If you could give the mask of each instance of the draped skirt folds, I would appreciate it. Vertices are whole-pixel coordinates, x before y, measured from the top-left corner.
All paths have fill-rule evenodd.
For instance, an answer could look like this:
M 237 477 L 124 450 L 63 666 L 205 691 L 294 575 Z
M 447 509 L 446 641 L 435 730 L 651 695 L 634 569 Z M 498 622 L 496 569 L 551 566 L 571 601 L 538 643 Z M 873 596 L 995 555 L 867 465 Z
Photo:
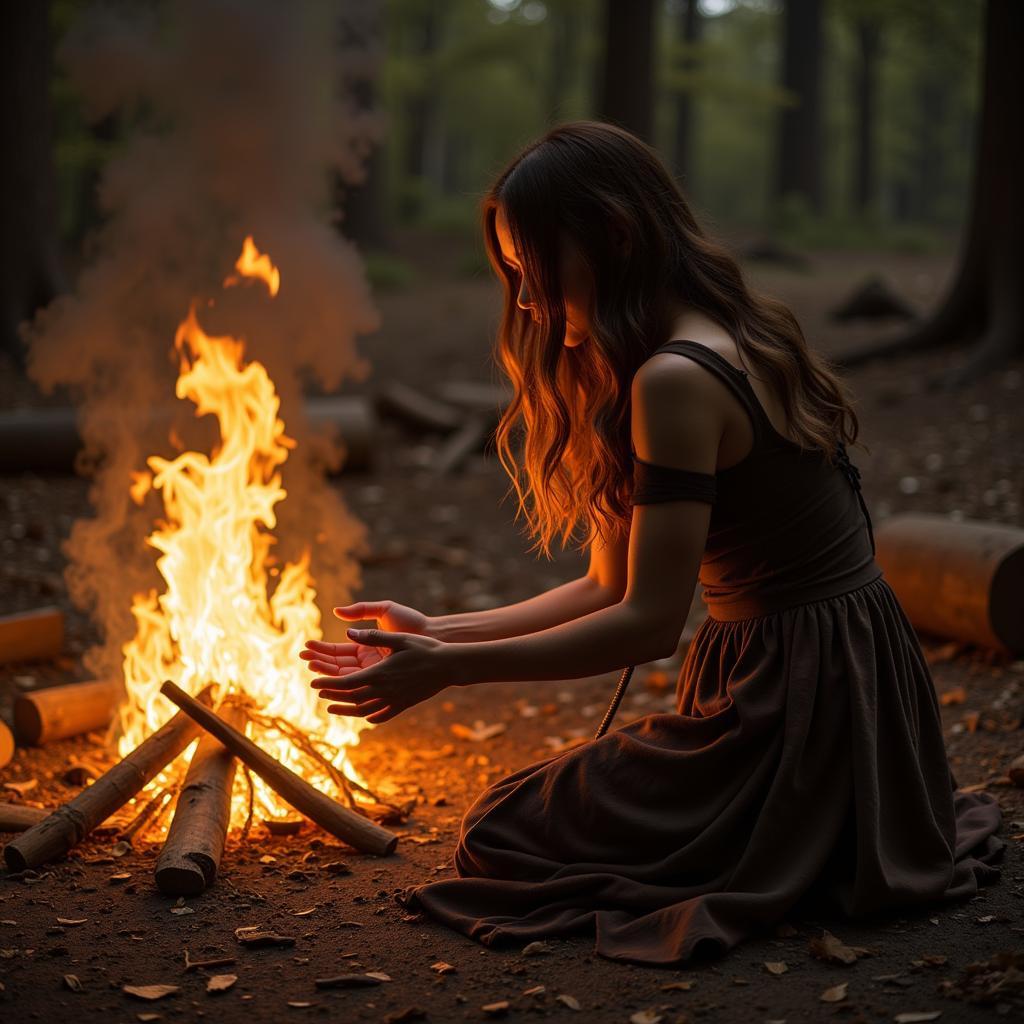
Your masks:
M 697 951 L 720 954 L 807 900 L 853 916 L 961 899 L 998 877 L 1000 809 L 989 794 L 958 792 L 946 757 L 937 698 L 916 637 L 887 582 L 882 577 L 847 594 L 736 623 L 705 619 L 691 643 L 677 682 L 676 712 L 647 715 L 595 740 L 524 767 L 486 788 L 464 815 L 454 861 L 458 877 L 410 887 L 397 897 L 408 910 L 420 911 L 488 946 L 588 932 L 596 936 L 595 951 L 607 958 L 653 964 L 681 964 Z

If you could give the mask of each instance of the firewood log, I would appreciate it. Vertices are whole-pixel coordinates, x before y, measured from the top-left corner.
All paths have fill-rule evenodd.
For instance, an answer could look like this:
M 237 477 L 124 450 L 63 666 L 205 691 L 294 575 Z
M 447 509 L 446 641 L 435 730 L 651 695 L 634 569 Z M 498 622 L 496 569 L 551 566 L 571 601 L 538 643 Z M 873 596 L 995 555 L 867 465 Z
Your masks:
M 155 881 L 164 895 L 185 896 L 197 895 L 214 883 L 230 822 L 232 788 L 236 767 L 236 758 L 212 735 L 205 732 L 194 754 L 176 805 L 172 822 L 162 851 L 155 867 Z M 224 720 L 238 730 L 244 729 L 245 717 L 243 710 L 234 705 L 221 711 Z
M 63 643 L 64 621 L 63 612 L 57 607 L 44 607 L 9 615 L 0 616 L 0 663 L 56 658 L 60 653 Z
M 229 725 L 209 708 L 199 703 L 169 680 L 161 686 L 161 692 L 230 750 L 293 807 L 332 834 L 362 851 L 380 855 L 391 854 L 397 843 L 397 836 L 357 813 L 339 804 L 315 788 Z
M 108 726 L 124 693 L 123 682 L 102 680 L 70 684 L 23 693 L 16 698 L 13 711 L 15 731 L 20 745 L 40 745 Z
M 1024 648 L 1024 529 L 977 521 L 955 521 L 940 515 L 907 514 L 890 517 L 876 529 L 876 558 L 912 625 L 923 632 L 1020 655 Z
M 46 818 L 50 813 L 47 809 L 8 803 L 0 803 L 0 832 L 22 832 L 30 828 Z
M 33 868 L 64 855 L 86 835 L 134 796 L 193 741 L 201 730 L 188 715 L 178 713 L 96 781 L 33 827 L 4 847 L 4 857 L 10 871 L 18 871 Z M 213 687 L 207 687 L 199 697 L 208 699 Z

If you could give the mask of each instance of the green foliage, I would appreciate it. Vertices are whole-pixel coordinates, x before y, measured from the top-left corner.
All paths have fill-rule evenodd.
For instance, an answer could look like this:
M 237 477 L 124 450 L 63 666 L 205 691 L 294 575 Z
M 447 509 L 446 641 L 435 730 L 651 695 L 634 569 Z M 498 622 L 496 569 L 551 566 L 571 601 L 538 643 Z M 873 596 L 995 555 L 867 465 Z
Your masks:
M 672 168 L 676 112 L 681 96 L 692 100 L 694 160 L 680 183 L 702 217 L 723 227 L 778 228 L 792 244 L 928 246 L 963 220 L 969 195 L 979 94 L 982 0 L 829 0 L 825 5 L 824 104 L 825 214 L 819 221 L 789 203 L 776 210 L 771 196 L 779 115 L 796 98 L 778 86 L 782 0 L 743 0 L 703 7 L 701 40 L 693 46 L 680 41 L 680 0 L 663 0 L 656 27 L 656 145 Z M 385 54 L 378 82 L 378 98 L 390 125 L 381 158 L 387 219 L 467 240 L 466 274 L 486 266 L 473 248 L 479 235 L 478 200 L 507 160 L 554 122 L 592 116 L 596 79 L 604 47 L 601 0 L 391 0 L 384 5 Z M 103 164 L 132 126 L 134 112 L 123 112 L 96 126 L 87 121 L 58 63 L 53 84 L 61 223 L 65 237 L 77 243 L 101 215 L 94 187 Z M 857 26 L 867 18 L 879 26 L 881 39 L 875 140 L 879 193 L 865 216 L 852 210 L 851 191 L 855 150 Z M 370 254 L 371 276 L 380 287 L 404 287 L 412 272 L 378 254 Z M 79 9 L 92 0 L 53 0 L 51 9 L 57 41 Z
M 388 291 L 396 291 L 406 289 L 416 281 L 416 274 L 412 266 L 407 262 L 388 253 L 370 250 L 362 254 L 368 280 L 374 289 Z

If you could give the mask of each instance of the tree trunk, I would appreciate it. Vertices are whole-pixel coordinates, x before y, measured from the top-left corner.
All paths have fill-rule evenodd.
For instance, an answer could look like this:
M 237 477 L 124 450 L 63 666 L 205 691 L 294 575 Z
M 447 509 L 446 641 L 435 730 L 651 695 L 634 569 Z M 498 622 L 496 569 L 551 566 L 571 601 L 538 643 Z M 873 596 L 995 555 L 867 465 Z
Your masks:
M 549 11 L 551 30 L 550 62 L 546 84 L 545 111 L 548 122 L 554 124 L 564 119 L 564 102 L 574 77 L 580 32 L 579 18 L 575 10 L 559 5 Z
M 821 128 L 822 0 L 785 0 L 783 19 L 783 49 L 781 71 L 781 85 L 794 96 L 794 105 L 785 107 L 780 113 L 775 197 L 780 201 L 794 195 L 802 198 L 812 212 L 822 213 L 823 195 L 821 165 Z
M 0 57 L 0 87 L 6 99 L 0 107 L 0 138 L 4 139 L 6 155 L 0 163 L 0 205 L 3 227 L 0 237 L 0 312 L 2 316 L 0 352 L 7 354 L 17 366 L 24 366 L 24 350 L 17 327 L 66 288 L 59 254 L 57 200 L 53 156 L 53 130 L 50 97 L 51 67 L 50 4 L 44 0 L 7 5 Z
M 872 211 L 876 200 L 877 172 L 876 150 L 874 134 L 876 115 L 878 68 L 881 46 L 881 33 L 879 23 L 869 16 L 859 18 L 855 27 L 859 58 L 855 73 L 856 133 L 855 160 L 852 187 L 852 206 L 856 212 L 864 214 Z
M 692 180 L 694 169 L 694 155 L 693 136 L 695 109 L 693 93 L 687 90 L 679 93 L 675 108 L 673 151 L 673 163 L 677 177 Z M 683 0 L 678 24 L 680 41 L 685 48 L 682 64 L 683 72 L 692 72 L 698 64 L 692 49 L 700 42 L 703 26 L 698 0 Z
M 1024 136 L 1019 125 L 1024 103 L 1024 65 L 1019 57 L 1024 40 L 1024 5 L 1016 0 L 988 0 L 985 13 L 985 37 L 981 116 L 976 138 L 976 155 L 970 214 L 962 245 L 959 268 L 949 292 L 933 315 L 910 333 L 842 358 L 844 366 L 856 366 L 871 358 L 950 344 L 965 340 L 977 340 L 975 352 L 963 368 L 952 373 L 944 382 L 948 388 L 964 384 L 1024 349 L 1024 197 Z
M 386 211 L 385 170 L 381 144 L 376 144 L 365 160 L 365 179 L 356 186 L 339 181 L 337 185 L 338 202 L 342 212 L 341 231 L 364 249 L 382 249 L 387 247 L 389 239 Z M 370 111 L 382 116 L 378 106 L 375 76 L 379 74 L 383 59 L 383 29 L 381 12 L 377 4 L 351 10 L 340 20 L 344 45 L 372 55 L 375 71 L 352 82 L 351 87 L 352 94 L 361 111 Z
M 652 142 L 654 83 L 653 76 L 654 0 L 605 0 L 604 11 L 605 36 L 604 55 L 600 67 L 597 108 L 598 118 L 618 125 L 648 142 Z
M 438 112 L 434 89 L 431 82 L 425 78 L 407 99 L 405 114 L 405 142 L 404 165 L 406 177 L 416 183 L 416 187 L 403 197 L 403 214 L 415 217 L 421 210 L 421 196 L 419 190 L 435 162 L 438 132 Z M 427 4 L 413 21 L 412 58 L 425 66 L 440 45 L 441 16 L 437 8 Z

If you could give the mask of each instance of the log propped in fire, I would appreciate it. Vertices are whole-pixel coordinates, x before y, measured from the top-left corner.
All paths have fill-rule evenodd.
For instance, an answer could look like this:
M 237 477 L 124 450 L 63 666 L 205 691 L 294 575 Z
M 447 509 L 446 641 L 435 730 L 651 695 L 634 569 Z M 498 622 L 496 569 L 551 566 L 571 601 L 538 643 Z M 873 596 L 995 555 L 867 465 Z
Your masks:
M 362 815 L 343 806 L 315 788 L 263 750 L 203 704 L 191 697 L 171 681 L 165 681 L 160 691 L 250 768 L 294 808 L 330 833 L 363 852 L 384 855 L 392 853 L 397 843 L 397 836 Z
M 206 732 L 194 753 L 178 799 L 170 829 L 155 868 L 155 881 L 165 895 L 197 895 L 213 884 L 219 865 L 231 816 L 231 797 L 236 768 L 236 758 L 214 737 Z M 228 724 L 239 729 L 244 728 L 245 716 L 243 709 L 236 705 L 223 708 L 221 713 Z
M 184 750 L 201 731 L 191 716 L 179 712 L 90 786 L 4 847 L 4 858 L 9 869 L 16 872 L 36 867 L 64 855 L 85 836 L 139 792 Z M 207 687 L 195 702 L 198 707 L 204 707 L 200 700 L 209 699 L 213 687 Z

